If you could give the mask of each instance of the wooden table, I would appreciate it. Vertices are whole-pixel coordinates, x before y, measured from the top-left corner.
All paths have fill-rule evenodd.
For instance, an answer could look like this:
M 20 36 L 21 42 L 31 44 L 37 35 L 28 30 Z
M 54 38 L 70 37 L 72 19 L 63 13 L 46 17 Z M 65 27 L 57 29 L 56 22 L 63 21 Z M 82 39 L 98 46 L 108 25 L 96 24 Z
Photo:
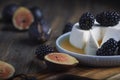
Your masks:
M 91 78 L 94 79 L 99 79 L 104 80 L 102 79 L 111 80 L 115 80 L 120 79 L 120 67 L 101 67 L 103 68 L 97 67 L 89 67 L 80 65 L 68 71 L 62 72 L 54 72 L 48 71 L 45 67 L 47 66 L 43 64 L 43 62 L 36 59 L 34 54 L 35 50 L 39 44 L 35 44 L 29 40 L 28 33 L 27 31 L 23 32 L 14 31 L 10 30 L 4 30 L 2 29 L 6 26 L 10 27 L 8 26 L 10 25 L 1 23 L 0 26 L 0 60 L 6 61 L 14 66 L 16 70 L 15 75 L 23 73 L 24 74 L 26 74 L 30 76 L 34 76 L 39 80 L 54 80 L 58 78 L 61 75 L 70 74 L 65 76 L 69 77 L 67 76 L 72 75 L 73 75 Z M 51 1 L 43 0 L 39 2 L 40 1 L 33 1 L 29 0 L 25 2 L 27 6 L 34 5 L 36 5 L 40 7 L 43 11 L 45 18 L 48 23 L 54 31 L 51 36 L 49 40 L 45 43 L 48 44 L 49 44 L 54 47 L 55 47 L 55 42 L 58 36 L 59 37 L 62 33 L 62 31 L 64 27 L 67 22 L 75 23 L 78 22 L 79 18 L 83 12 L 89 11 L 93 13 L 94 14 L 98 13 L 104 10 L 112 9 L 119 10 L 119 6 L 118 6 L 117 2 L 113 1 L 115 2 L 109 1 L 110 2 L 103 1 L 99 2 L 95 0 L 71 0 Z M 1 10 L 5 3 L 9 3 L 9 1 L 5 0 L 2 2 L 1 0 L 1 8 L 0 8 Z M 24 3 L 20 0 L 19 0 L 15 3 Z M 11 2 L 14 2 L 16 0 L 11 0 Z

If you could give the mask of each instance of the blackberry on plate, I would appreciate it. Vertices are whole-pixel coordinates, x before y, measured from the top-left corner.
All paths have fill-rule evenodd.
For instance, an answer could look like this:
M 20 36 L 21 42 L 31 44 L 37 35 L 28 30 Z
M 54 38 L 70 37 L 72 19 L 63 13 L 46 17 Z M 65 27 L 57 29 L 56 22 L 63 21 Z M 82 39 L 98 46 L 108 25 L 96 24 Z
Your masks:
M 109 56 L 116 55 L 116 53 L 115 53 L 118 46 L 118 42 L 116 41 L 112 38 L 111 38 L 105 42 L 101 47 L 101 48 L 98 49 L 96 53 L 96 55 L 103 56 Z
M 120 19 L 120 15 L 115 11 L 105 11 L 103 12 L 102 12 L 96 15 L 96 20 L 100 25 L 108 27 L 106 26 L 113 26 L 118 24 Z
M 120 39 L 118 42 L 118 49 L 117 54 L 120 55 Z
M 69 23 L 66 24 L 63 30 L 63 34 L 67 32 L 70 32 L 72 30 L 73 24 L 69 22 Z
M 35 53 L 40 60 L 44 60 L 44 56 L 55 51 L 53 47 L 52 47 L 48 45 L 43 44 L 39 45 L 40 46 L 36 49 Z
M 84 13 L 80 18 L 79 21 L 79 25 L 80 29 L 87 30 L 91 29 L 94 23 L 94 16 L 89 12 Z

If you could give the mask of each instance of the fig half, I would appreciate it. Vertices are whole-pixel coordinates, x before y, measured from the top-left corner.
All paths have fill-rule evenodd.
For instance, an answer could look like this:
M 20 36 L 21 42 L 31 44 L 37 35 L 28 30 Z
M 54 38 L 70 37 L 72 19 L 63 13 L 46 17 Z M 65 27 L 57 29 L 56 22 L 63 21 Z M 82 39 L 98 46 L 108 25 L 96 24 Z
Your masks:
M 29 26 L 34 22 L 34 18 L 30 10 L 25 7 L 20 7 L 14 12 L 13 19 L 12 17 L 14 27 L 19 30 L 25 30 L 29 29 Z
M 51 53 L 47 55 L 43 58 L 45 58 L 46 64 L 47 64 L 49 69 L 55 71 L 60 71 L 69 70 L 71 68 L 76 66 L 79 62 L 76 58 L 67 54 L 63 53 Z
M 5 80 L 3 79 L 7 79 L 11 77 L 12 77 L 15 72 L 15 70 L 13 66 L 12 65 L 2 61 L 0 61 L 0 80 L 2 79 Z

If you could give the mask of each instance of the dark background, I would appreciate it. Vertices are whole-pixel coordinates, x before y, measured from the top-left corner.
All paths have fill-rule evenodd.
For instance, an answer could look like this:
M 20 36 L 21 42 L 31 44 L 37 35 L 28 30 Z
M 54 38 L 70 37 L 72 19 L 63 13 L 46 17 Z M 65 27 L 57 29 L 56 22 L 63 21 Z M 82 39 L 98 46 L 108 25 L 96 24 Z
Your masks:
M 0 0 L 0 11 L 2 11 L 3 7 L 8 4 L 13 3 L 20 4 L 18 5 L 23 5 L 28 7 L 33 6 L 39 6 L 41 10 L 42 10 L 44 15 L 46 19 L 49 23 L 50 24 L 51 24 L 53 19 L 58 15 L 59 16 L 67 16 L 66 14 L 70 15 L 68 16 L 73 16 L 74 14 L 77 15 L 73 17 L 77 19 L 75 19 L 70 21 L 69 19 L 68 21 L 69 23 L 69 21 L 75 23 L 73 22 L 77 22 L 78 18 L 82 15 L 81 14 L 88 11 L 93 13 L 94 14 L 98 13 L 102 11 L 109 10 L 115 10 L 119 12 L 120 4 L 119 6 L 120 2 L 117 2 L 120 0 Z

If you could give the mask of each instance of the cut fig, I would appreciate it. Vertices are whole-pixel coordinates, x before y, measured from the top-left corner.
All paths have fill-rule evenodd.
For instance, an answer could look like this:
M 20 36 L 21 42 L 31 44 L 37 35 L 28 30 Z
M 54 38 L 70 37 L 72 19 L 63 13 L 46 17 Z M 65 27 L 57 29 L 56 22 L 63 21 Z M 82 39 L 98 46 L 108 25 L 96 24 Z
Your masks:
M 2 61 L 0 61 L 0 80 L 3 79 L 7 79 L 11 77 L 12 77 L 15 72 L 15 70 L 13 66 L 12 65 Z
M 29 29 L 29 26 L 33 23 L 34 19 L 34 18 L 30 10 L 25 7 L 21 7 L 17 9 L 14 14 L 12 20 L 13 18 L 13 25 L 14 25 L 16 29 L 21 30 L 25 30 Z
M 69 70 L 71 68 L 75 66 L 79 63 L 77 59 L 67 54 L 63 53 L 51 53 L 45 56 L 46 65 L 47 63 L 48 67 L 48 68 L 54 71 L 54 70 L 57 71 Z
M 31 40 L 42 43 L 48 40 L 48 39 L 50 35 L 48 32 L 49 30 L 49 28 L 40 24 L 39 22 L 33 22 L 30 27 L 28 33 L 29 31 L 29 36 Z
M 19 6 L 20 5 L 14 4 L 9 4 L 5 6 L 2 11 L 2 18 L 4 22 L 8 23 L 12 23 L 12 18 L 14 13 Z

